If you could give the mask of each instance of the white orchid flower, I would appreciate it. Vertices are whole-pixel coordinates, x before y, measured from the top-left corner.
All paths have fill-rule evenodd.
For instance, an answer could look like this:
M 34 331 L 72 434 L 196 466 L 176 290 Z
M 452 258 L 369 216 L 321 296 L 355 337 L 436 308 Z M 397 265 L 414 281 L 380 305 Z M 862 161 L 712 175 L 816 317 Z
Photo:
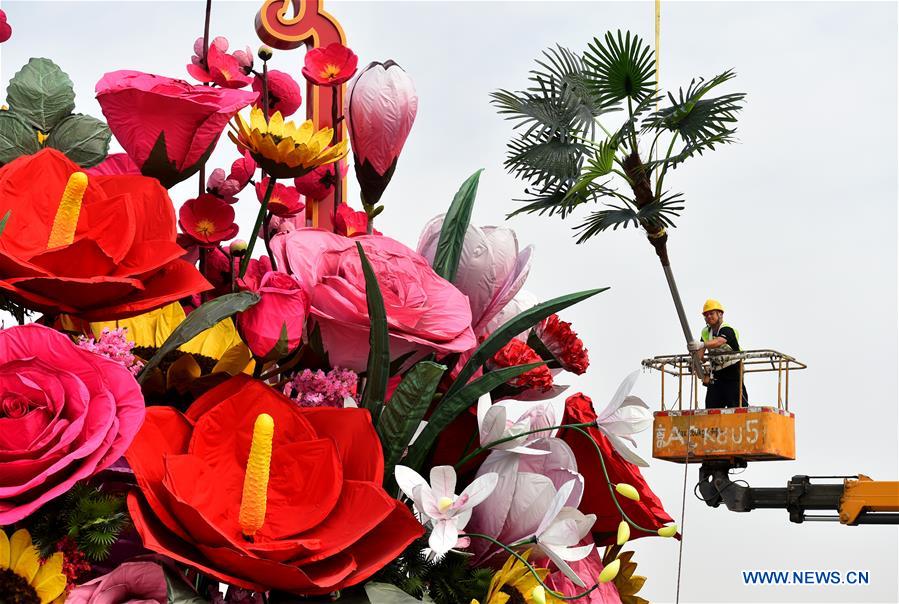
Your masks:
M 457 477 L 453 466 L 436 466 L 430 470 L 430 484 L 420 475 L 409 467 L 397 465 L 395 469 L 395 475 L 399 488 L 413 500 L 417 509 L 432 527 L 429 543 L 430 549 L 437 555 L 444 554 L 454 547 L 466 547 L 469 543 L 469 539 L 459 539 L 459 532 L 465 528 L 471 517 L 473 508 L 485 500 L 495 490 L 499 476 L 495 473 L 489 473 L 478 477 L 458 495 L 455 494 Z
M 492 446 L 491 449 L 529 455 L 544 455 L 548 451 L 527 446 L 538 440 L 554 437 L 559 429 L 548 430 L 527 434 L 526 433 L 536 429 L 559 425 L 563 419 L 565 404 L 564 399 L 555 399 L 547 401 L 523 401 L 508 399 L 491 404 L 490 394 L 486 394 L 478 400 L 477 415 L 481 446 L 506 438 L 522 435 L 523 436 Z
M 625 439 L 636 448 L 636 442 L 632 436 L 649 428 L 652 424 L 652 415 L 647 404 L 638 397 L 629 395 L 639 376 L 639 369 L 628 375 L 622 382 L 609 403 L 603 411 L 597 413 L 597 426 L 610 441 L 615 449 L 628 461 L 638 466 L 647 467 L 648 463 L 624 444 Z
M 566 562 L 580 560 L 589 555 L 593 548 L 593 544 L 576 546 L 590 531 L 596 520 L 596 514 L 585 515 L 573 507 L 564 507 L 566 502 L 575 486 L 575 481 L 573 480 L 564 484 L 555 495 L 536 532 L 535 537 L 537 548 L 550 558 L 560 571 L 580 587 L 587 587 Z

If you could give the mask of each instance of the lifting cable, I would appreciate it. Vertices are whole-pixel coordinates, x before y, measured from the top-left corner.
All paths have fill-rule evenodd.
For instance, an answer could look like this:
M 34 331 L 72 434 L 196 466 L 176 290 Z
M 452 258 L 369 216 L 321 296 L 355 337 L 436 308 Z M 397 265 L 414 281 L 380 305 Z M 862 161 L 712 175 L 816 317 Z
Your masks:
M 690 402 L 688 410 L 686 450 L 686 456 L 684 460 L 684 471 L 680 525 L 681 538 L 679 542 L 676 591 L 676 604 L 679 604 L 683 556 L 683 547 L 685 531 L 685 511 L 689 462 L 691 443 L 691 426 L 694 407 L 694 396 L 696 385 L 695 381 L 696 379 L 695 373 L 691 372 L 690 387 Z

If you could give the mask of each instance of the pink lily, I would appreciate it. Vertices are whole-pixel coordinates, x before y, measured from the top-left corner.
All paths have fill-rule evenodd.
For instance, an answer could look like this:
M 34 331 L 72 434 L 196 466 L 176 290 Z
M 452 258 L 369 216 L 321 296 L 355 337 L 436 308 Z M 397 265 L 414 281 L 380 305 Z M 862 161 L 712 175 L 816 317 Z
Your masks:
M 609 440 L 617 451 L 628 461 L 638 466 L 649 467 L 648 463 L 624 444 L 624 439 L 636 448 L 637 444 L 632 436 L 649 428 L 652 424 L 652 416 L 649 410 L 649 406 L 640 398 L 629 394 L 639 376 L 639 370 L 631 373 L 622 381 L 608 405 L 601 412 L 597 411 L 597 426 Z
M 566 562 L 580 560 L 588 556 L 593 549 L 593 544 L 577 545 L 590 531 L 597 517 L 593 514 L 586 515 L 573 507 L 566 507 L 565 503 L 575 487 L 575 480 L 566 483 L 558 490 L 535 533 L 536 548 L 550 558 L 563 574 L 580 587 L 585 587 L 585 583 Z

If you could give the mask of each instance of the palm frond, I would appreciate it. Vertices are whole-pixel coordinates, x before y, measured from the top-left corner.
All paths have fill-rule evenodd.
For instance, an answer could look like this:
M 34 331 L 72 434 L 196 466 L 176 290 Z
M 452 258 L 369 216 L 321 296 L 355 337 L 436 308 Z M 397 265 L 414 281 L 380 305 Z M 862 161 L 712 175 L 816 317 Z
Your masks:
M 558 183 L 573 183 L 579 174 L 587 148 L 585 144 L 577 141 L 566 142 L 556 135 L 543 135 L 529 136 L 523 135 L 510 141 L 507 146 L 509 152 L 503 166 L 512 174 L 529 182 L 532 186 L 541 187 Z
M 730 137 L 735 131 L 736 115 L 742 108 L 741 102 L 745 97 L 745 93 L 734 93 L 712 98 L 704 98 L 706 93 L 736 76 L 731 69 L 707 81 L 701 78 L 693 80 L 687 90 L 679 89 L 677 99 L 672 93 L 667 94 L 671 104 L 647 117 L 642 126 L 643 130 L 668 130 L 681 136 L 688 145 L 698 145 L 702 148 L 712 148 L 704 142 L 715 138 L 714 142 L 721 143 L 730 142 Z
M 695 155 L 702 155 L 704 150 L 715 150 L 715 145 L 732 143 L 736 140 L 733 136 L 737 129 L 733 129 L 709 136 L 707 138 L 684 145 L 682 149 L 668 158 L 662 158 L 644 163 L 644 169 L 648 171 L 665 165 L 673 169 L 686 160 Z
M 673 193 L 657 199 L 638 210 L 630 202 L 619 205 L 610 204 L 609 209 L 591 213 L 586 220 L 575 228 L 579 235 L 577 243 L 581 243 L 598 234 L 609 229 L 626 228 L 630 226 L 637 227 L 643 225 L 658 227 L 674 227 L 673 217 L 677 217 L 683 209 L 683 199 L 681 193 Z
M 653 93 L 655 85 L 654 77 L 655 61 L 653 51 L 639 37 L 628 32 L 624 36 L 619 29 L 616 36 L 610 31 L 605 34 L 604 43 L 595 37 L 584 54 L 584 62 L 588 72 L 588 85 L 591 91 L 603 104 L 618 102 L 626 98 L 639 102 Z

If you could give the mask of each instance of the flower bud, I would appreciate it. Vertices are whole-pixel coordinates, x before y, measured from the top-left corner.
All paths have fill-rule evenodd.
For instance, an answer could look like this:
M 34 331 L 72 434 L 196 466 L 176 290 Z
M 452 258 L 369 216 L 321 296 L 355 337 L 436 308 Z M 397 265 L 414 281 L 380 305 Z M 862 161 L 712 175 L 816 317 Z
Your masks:
M 615 489 L 618 493 L 627 498 L 635 501 L 639 501 L 640 499 L 639 493 L 637 491 L 632 485 L 625 483 L 619 483 L 615 485 Z
M 264 61 L 267 61 L 271 59 L 273 55 L 273 50 L 269 47 L 263 44 L 258 50 L 257 54 L 260 59 Z
M 242 257 L 245 253 L 249 244 L 245 240 L 239 239 L 234 239 L 230 244 L 229 248 L 230 254 L 234 257 Z
M 616 544 L 620 546 L 627 542 L 630 537 L 630 527 L 627 521 L 622 520 L 619 525 L 617 533 L 617 537 Z
M 621 559 L 617 558 L 603 568 L 598 577 L 598 581 L 600 584 L 607 583 L 615 579 L 620 569 Z
M 529 600 L 537 604 L 546 604 L 545 590 L 542 585 L 538 585 L 532 590 L 531 595 Z
M 657 532 L 659 536 L 669 538 L 674 536 L 677 532 L 677 523 L 672 523 L 660 528 Z

